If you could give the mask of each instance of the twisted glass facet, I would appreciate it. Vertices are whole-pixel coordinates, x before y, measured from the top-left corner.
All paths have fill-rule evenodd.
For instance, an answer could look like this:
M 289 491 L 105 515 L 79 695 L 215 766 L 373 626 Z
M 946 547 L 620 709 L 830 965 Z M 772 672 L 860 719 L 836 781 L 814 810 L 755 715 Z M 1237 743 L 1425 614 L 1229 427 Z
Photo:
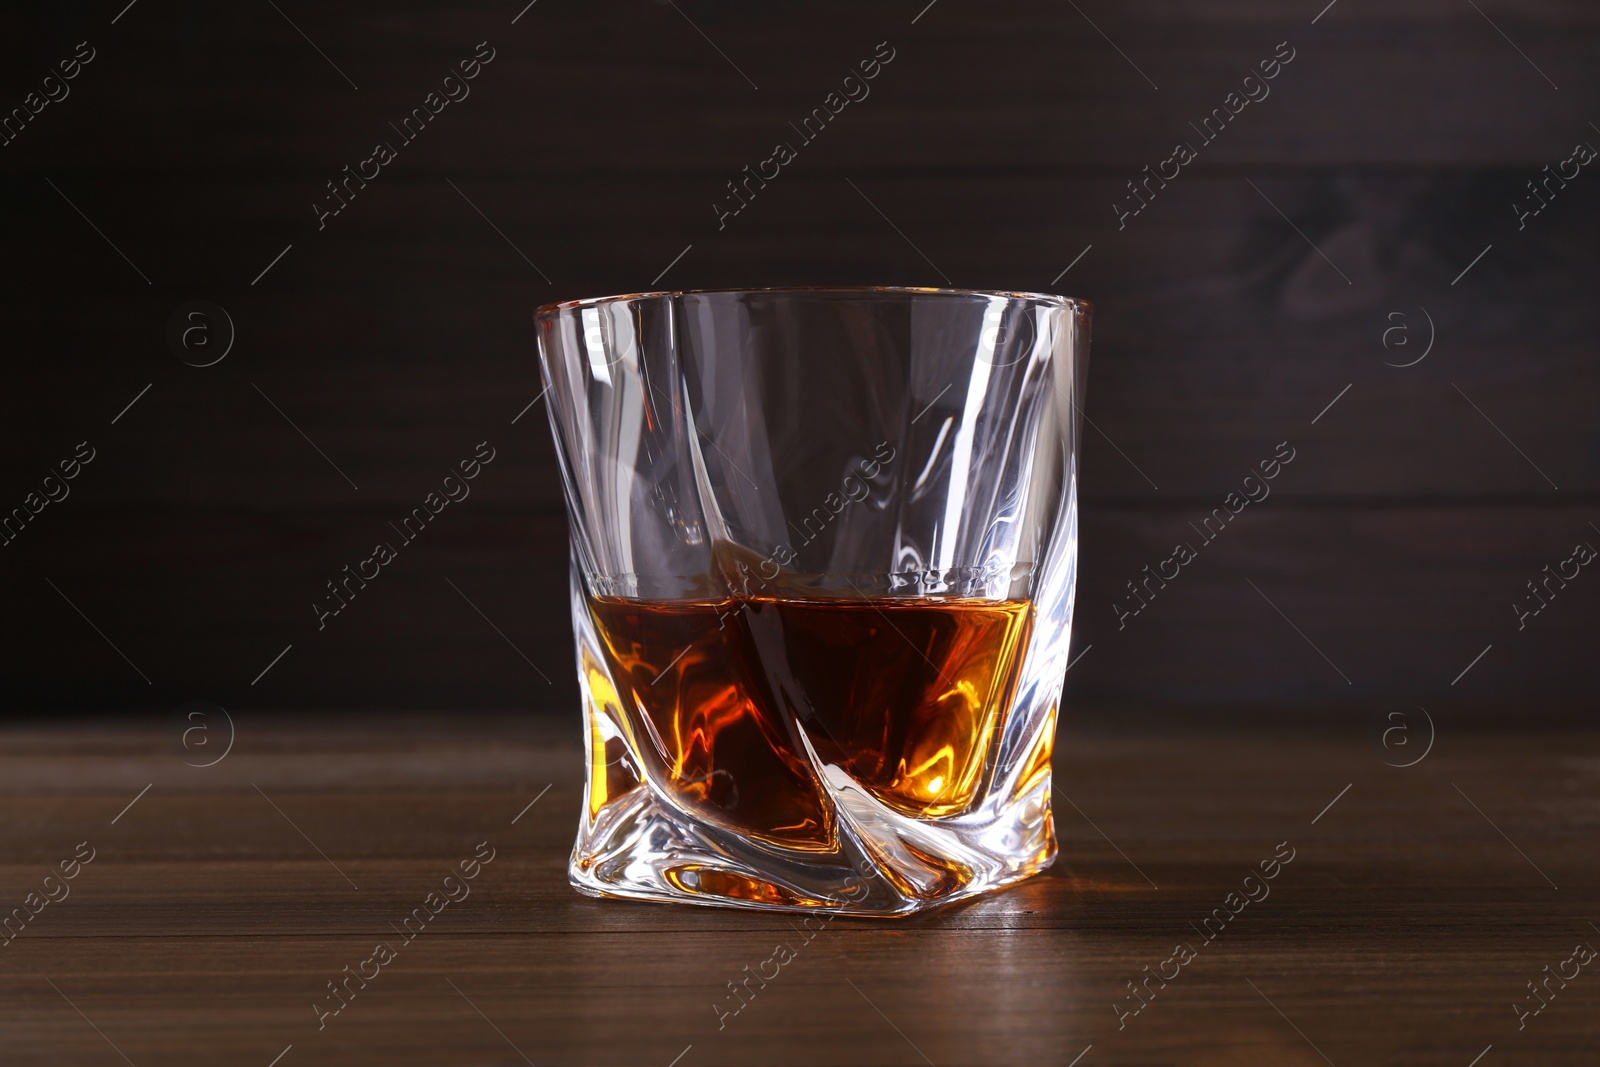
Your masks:
M 1043 869 L 1054 859 L 1050 755 L 1068 645 L 1076 564 L 1078 426 L 1091 312 L 1079 301 L 1037 294 L 915 289 L 660 292 L 547 306 L 537 316 L 540 353 L 571 523 L 571 601 L 586 732 L 587 794 L 569 874 L 579 890 L 600 895 L 762 908 L 900 915 L 1010 883 Z

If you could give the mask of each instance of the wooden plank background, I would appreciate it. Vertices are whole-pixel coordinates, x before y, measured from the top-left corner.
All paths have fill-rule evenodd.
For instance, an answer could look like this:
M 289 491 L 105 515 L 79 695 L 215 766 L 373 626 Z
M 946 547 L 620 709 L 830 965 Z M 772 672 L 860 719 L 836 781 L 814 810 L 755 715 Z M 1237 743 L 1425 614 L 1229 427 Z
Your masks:
M 563 515 L 542 404 L 514 420 L 538 392 L 529 312 L 547 300 L 645 289 L 683 251 L 661 285 L 928 284 L 1066 291 L 1097 304 L 1084 453 L 1083 575 L 1069 705 L 1085 709 L 1200 705 L 1368 714 L 1376 705 L 1421 703 L 1506 721 L 1580 717 L 1596 691 L 1599 579 L 1580 577 L 1521 632 L 1510 604 L 1583 539 L 1600 545 L 1600 366 L 1595 352 L 1600 179 L 1583 172 L 1520 232 L 1512 208 L 1528 181 L 1600 136 L 1600 11 L 1576 2 L 1471 5 L 1444 0 L 1385 3 L 1156 3 L 630 4 L 237 6 L 140 1 L 0 13 L 0 106 L 12 108 L 82 39 L 97 56 L 0 154 L 6 357 L 0 367 L 0 507 L 11 509 L 84 439 L 98 458 L 0 554 L 6 610 L 0 668 L 6 707 L 167 707 L 199 697 L 234 707 L 486 706 L 572 709 Z M 381 581 L 319 633 L 309 604 L 481 440 L 498 458 Z M 1283 477 L 1143 613 L 1120 630 L 1112 604 L 1281 440 L 1298 449 Z M 321 232 L 311 202 L 483 40 L 496 50 L 463 101 L 452 104 Z M 895 58 L 781 176 L 719 232 L 711 203 L 884 40 Z M 1120 231 L 1111 204 L 1285 40 L 1296 57 L 1177 180 Z M 181 364 L 165 340 L 169 316 L 191 298 L 222 304 L 238 329 L 229 357 L 208 369 Z M 1410 346 L 1384 349 L 1397 322 Z

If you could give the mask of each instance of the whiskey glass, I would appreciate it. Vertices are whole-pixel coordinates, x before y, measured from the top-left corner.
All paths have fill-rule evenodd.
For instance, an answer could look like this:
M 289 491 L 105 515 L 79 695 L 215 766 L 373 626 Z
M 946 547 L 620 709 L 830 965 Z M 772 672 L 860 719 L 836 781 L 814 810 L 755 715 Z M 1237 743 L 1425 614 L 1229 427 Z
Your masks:
M 668 291 L 569 301 L 536 312 L 539 353 L 570 521 L 572 613 L 585 736 L 587 789 L 568 874 L 575 888 L 592 895 L 777 910 L 900 916 L 1006 885 L 1047 868 L 1057 853 L 1051 818 L 1051 751 L 1068 650 L 1076 565 L 1078 443 L 1091 311 L 1086 302 L 1045 294 L 913 288 Z

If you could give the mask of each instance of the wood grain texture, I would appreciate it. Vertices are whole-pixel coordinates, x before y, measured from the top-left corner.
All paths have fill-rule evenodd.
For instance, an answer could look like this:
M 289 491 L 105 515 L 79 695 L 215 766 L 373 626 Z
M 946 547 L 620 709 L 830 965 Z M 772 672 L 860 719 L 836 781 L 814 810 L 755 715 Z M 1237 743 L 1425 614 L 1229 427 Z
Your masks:
M 1586 969 L 1520 1030 L 1512 1004 L 1579 942 L 1595 943 L 1600 738 L 1592 734 L 1472 735 L 1441 722 L 1433 750 L 1415 766 L 1396 769 L 1422 749 L 1382 744 L 1382 727 L 1329 735 L 1242 732 L 1204 737 L 1069 728 L 1060 739 L 1056 779 L 1061 858 L 1048 875 L 964 906 L 898 922 L 836 921 L 807 942 L 790 919 L 739 912 L 590 900 L 566 886 L 564 867 L 580 797 L 578 729 L 520 715 L 305 717 L 241 714 L 234 749 L 212 768 L 186 767 L 180 722 L 78 720 L 6 728 L 0 763 L 0 897 L 9 909 L 84 839 L 97 851 L 62 902 L 46 906 L 0 953 L 0 1034 L 8 1064 L 105 1064 L 166 1064 L 267 1063 L 291 1044 L 279 1067 L 330 1063 L 453 1064 L 724 1064 L 1069 1064 L 1114 1063 L 1463 1065 L 1492 1044 L 1482 1063 L 1588 1064 L 1600 1039 L 1597 977 Z M 346 964 L 356 964 L 479 841 L 496 849 L 465 900 L 449 908 L 320 1032 L 311 1005 Z M 1118 1021 L 1128 981 L 1157 966 L 1282 841 L 1295 851 L 1264 900 L 1247 907 L 1136 1015 Z M 715 1004 L 782 941 L 800 955 L 719 1030 Z
M 1570 147 L 1566 121 L 1583 122 L 1539 71 L 1575 100 L 1594 99 L 1600 78 L 1587 58 L 1600 25 L 1591 7 L 1565 0 L 1489 10 L 1496 22 L 1449 0 L 1334 9 L 1312 27 L 1318 7 L 1251 2 L 1057 6 L 1014 0 L 965 9 L 953 4 L 910 24 L 925 1 L 863 7 L 846 3 L 688 4 L 541 3 L 512 27 L 518 5 L 362 5 L 294 20 L 330 60 L 326 61 L 271 8 L 222 16 L 193 1 L 107 29 L 98 9 L 15 26 L 8 42 L 22 70 L 44 73 L 84 35 L 108 44 L 80 88 L 86 103 L 65 126 L 30 131 L 28 150 L 70 166 L 104 166 L 111 145 L 126 168 L 181 172 L 198 134 L 213 161 L 284 170 L 345 162 L 412 106 L 483 39 L 498 52 L 433 148 L 473 166 L 527 172 L 734 169 L 763 154 L 885 39 L 896 52 L 864 103 L 828 134 L 830 149 L 855 166 L 1091 166 L 1140 161 L 1206 112 L 1287 39 L 1296 57 L 1224 150 L 1234 163 L 1334 166 L 1544 162 L 1549 141 Z M 1537 61 L 1537 69 L 1515 52 L 1496 25 Z
M 389 691 L 410 707 L 518 707 L 567 715 L 578 701 L 568 599 L 563 518 L 483 508 L 444 513 L 410 546 L 393 536 L 386 511 L 278 515 L 199 511 L 180 516 L 87 509 L 87 534 L 40 541 L 28 557 L 39 569 L 12 584 L 16 625 L 7 695 L 14 705 L 68 709 L 86 692 L 161 708 L 204 697 L 234 709 L 363 706 Z M 1464 714 L 1525 704 L 1510 722 L 1591 722 L 1600 666 L 1592 655 L 1594 578 L 1585 570 L 1536 615 L 1520 619 L 1512 604 L 1534 605 L 1526 586 L 1569 557 L 1580 541 L 1600 545 L 1584 506 L 1517 507 L 1512 522 L 1493 504 L 1349 508 L 1338 502 L 1266 498 L 1205 540 L 1199 527 L 1221 503 L 1221 494 L 1160 508 L 1107 502 L 1088 511 L 1080 535 L 1086 566 L 1078 588 L 1068 700 L 1115 707 L 1160 702 L 1338 709 L 1346 722 L 1362 721 L 1377 706 L 1437 705 Z M 312 602 L 329 602 L 326 586 L 387 536 L 401 554 L 336 616 L 319 621 Z M 1170 582 L 1143 585 L 1181 543 L 1197 552 Z M 252 681 L 289 645 L 294 646 L 256 685 Z M 69 664 L 73 686 L 63 696 L 61 663 Z
M 84 2 L 0 13 L 0 106 L 11 107 L 82 39 L 96 59 L 0 153 L 5 360 L 0 361 L 0 515 L 86 438 L 97 461 L 0 556 L 0 708 L 168 706 L 201 695 L 237 706 L 572 706 L 559 481 L 541 405 L 512 422 L 538 392 L 529 313 L 545 301 L 666 286 L 928 284 L 1072 292 L 1097 304 L 1083 457 L 1084 529 L 1075 700 L 1369 709 L 1376 700 L 1444 701 L 1466 715 L 1526 696 L 1541 716 L 1565 717 L 1594 691 L 1595 592 L 1579 582 L 1527 633 L 1506 633 L 1511 599 L 1600 519 L 1600 364 L 1595 359 L 1600 186 L 1586 170 L 1521 229 L 1513 208 L 1532 179 L 1598 133 L 1600 14 L 1571 0 L 1477 7 L 1450 0 L 1292 5 L 1246 0 L 1119 5 L 732 3 L 354 4 L 327 11 L 214 6 L 190 0 L 107 12 Z M 464 503 L 328 633 L 314 630 L 309 597 L 485 439 L 500 453 Z M 1111 603 L 1282 440 L 1301 455 L 1264 505 L 1124 632 Z M 484 39 L 497 58 L 322 230 L 311 202 Z M 719 229 L 712 203 L 884 39 L 896 58 L 747 208 Z M 1296 58 L 1147 208 L 1120 228 L 1112 204 L 1283 40 Z M 228 359 L 203 370 L 181 364 L 164 336 L 175 308 L 196 297 L 221 303 L 238 328 Z M 1246 583 L 1248 577 L 1353 681 L 1348 687 Z M 48 584 L 52 581 L 135 662 L 134 670 Z M 448 577 L 479 603 L 521 654 L 445 585 Z M 1449 681 L 1489 643 L 1497 647 L 1458 686 Z M 290 655 L 255 688 L 248 682 L 288 644 Z M 1399 323 L 1408 347 L 1383 347 Z
M 480 500 L 557 508 L 561 493 L 543 405 L 514 420 L 541 393 L 530 316 L 540 303 L 582 293 L 642 288 L 694 238 L 674 273 L 685 286 L 737 286 L 755 272 L 777 283 L 941 284 L 941 277 L 837 174 L 785 176 L 720 234 L 709 223 L 716 185 L 703 178 L 662 178 L 645 192 L 631 179 L 459 179 L 464 188 L 558 284 L 546 284 L 443 179 L 406 176 L 366 192 L 327 233 L 303 232 L 309 196 L 255 183 L 205 186 L 137 178 L 108 189 L 107 213 L 137 215 L 141 202 L 161 208 L 121 236 L 154 276 L 200 286 L 198 267 L 161 254 L 163 219 L 188 213 L 221 226 L 239 200 L 261 205 L 294 248 L 254 290 L 246 284 L 284 245 L 229 250 L 236 352 L 201 372 L 161 350 L 168 317 L 188 292 L 168 280 L 150 294 L 87 226 L 71 234 L 73 258 L 47 261 L 24 285 L 14 327 L 42 356 L 27 372 L 30 390 L 5 400 L 19 448 L 4 461 L 18 485 L 85 436 L 108 444 L 110 475 L 83 480 L 80 499 L 131 505 L 336 509 L 380 502 L 410 506 L 481 439 L 512 448 L 512 458 L 475 487 Z M 1012 178 L 856 173 L 855 179 L 955 284 L 1042 290 L 1089 244 L 1094 247 L 1056 287 L 1094 296 L 1085 492 L 1092 497 L 1216 492 L 1287 436 L 1326 439 L 1341 458 L 1283 484 L 1285 495 L 1411 498 L 1545 493 L 1550 483 L 1600 500 L 1600 368 L 1591 356 L 1600 313 L 1588 296 L 1600 259 L 1600 195 L 1558 202 L 1519 233 L 1511 210 L 1518 174 L 1430 172 L 1406 178 L 1187 174 L 1119 232 L 1111 208 L 1125 176 Z M 43 183 L 20 189 L 40 241 L 73 214 Z M 81 360 L 117 350 L 133 335 L 146 359 L 85 379 Z M 78 271 L 89 263 L 106 296 L 84 302 Z M 150 381 L 152 392 L 112 430 L 110 420 Z M 1491 240 L 1496 246 L 1457 287 L 1449 284 Z M 1353 393 L 1313 429 L 1311 422 L 1348 383 Z M 360 488 L 357 492 L 293 427 L 297 426 Z M 696 218 L 662 211 L 691 204 Z

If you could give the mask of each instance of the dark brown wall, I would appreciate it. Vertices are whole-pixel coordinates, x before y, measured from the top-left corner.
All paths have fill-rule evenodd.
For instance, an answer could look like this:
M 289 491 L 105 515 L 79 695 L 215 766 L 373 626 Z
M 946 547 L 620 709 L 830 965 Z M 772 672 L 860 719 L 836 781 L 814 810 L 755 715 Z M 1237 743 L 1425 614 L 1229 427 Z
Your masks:
M 1586 167 L 1520 230 L 1513 208 L 1529 179 L 1600 139 L 1600 11 L 1579 2 L 1459 3 L 1264 2 L 827 4 L 629 3 L 483 6 L 240 4 L 116 0 L 0 15 L 0 106 L 12 108 L 83 39 L 97 56 L 1 153 L 6 356 L 0 371 L 0 507 L 11 509 L 84 439 L 97 458 L 0 553 L 6 619 L 1 684 L 8 707 L 162 706 L 202 697 L 233 706 L 573 705 L 563 513 L 543 405 L 515 418 L 539 392 L 529 313 L 545 301 L 653 287 L 681 287 L 880 283 L 1061 291 L 1097 303 L 1083 468 L 1082 583 L 1069 701 L 1082 705 L 1246 703 L 1274 708 L 1499 705 L 1518 720 L 1593 705 L 1600 575 L 1587 568 L 1521 631 L 1511 603 L 1582 540 L 1600 547 L 1600 372 L 1595 341 L 1600 171 Z M 310 603 L 484 439 L 498 451 L 486 473 L 322 632 Z M 1158 561 L 1284 440 L 1297 458 L 1146 610 L 1120 627 L 1113 605 L 1144 566 Z M 312 209 L 326 181 L 356 162 L 483 40 L 496 58 L 323 230 Z M 174 309 L 197 298 L 224 306 L 238 333 L 229 356 L 207 369 L 183 365 L 165 337 Z M 799 145 L 796 123 L 884 40 L 895 58 L 812 144 Z M 1291 47 L 1295 57 L 1211 145 L 1190 130 L 1262 61 Z M 782 139 L 799 157 L 720 231 L 712 204 Z M 1183 138 L 1199 157 L 1121 229 L 1112 206 Z

